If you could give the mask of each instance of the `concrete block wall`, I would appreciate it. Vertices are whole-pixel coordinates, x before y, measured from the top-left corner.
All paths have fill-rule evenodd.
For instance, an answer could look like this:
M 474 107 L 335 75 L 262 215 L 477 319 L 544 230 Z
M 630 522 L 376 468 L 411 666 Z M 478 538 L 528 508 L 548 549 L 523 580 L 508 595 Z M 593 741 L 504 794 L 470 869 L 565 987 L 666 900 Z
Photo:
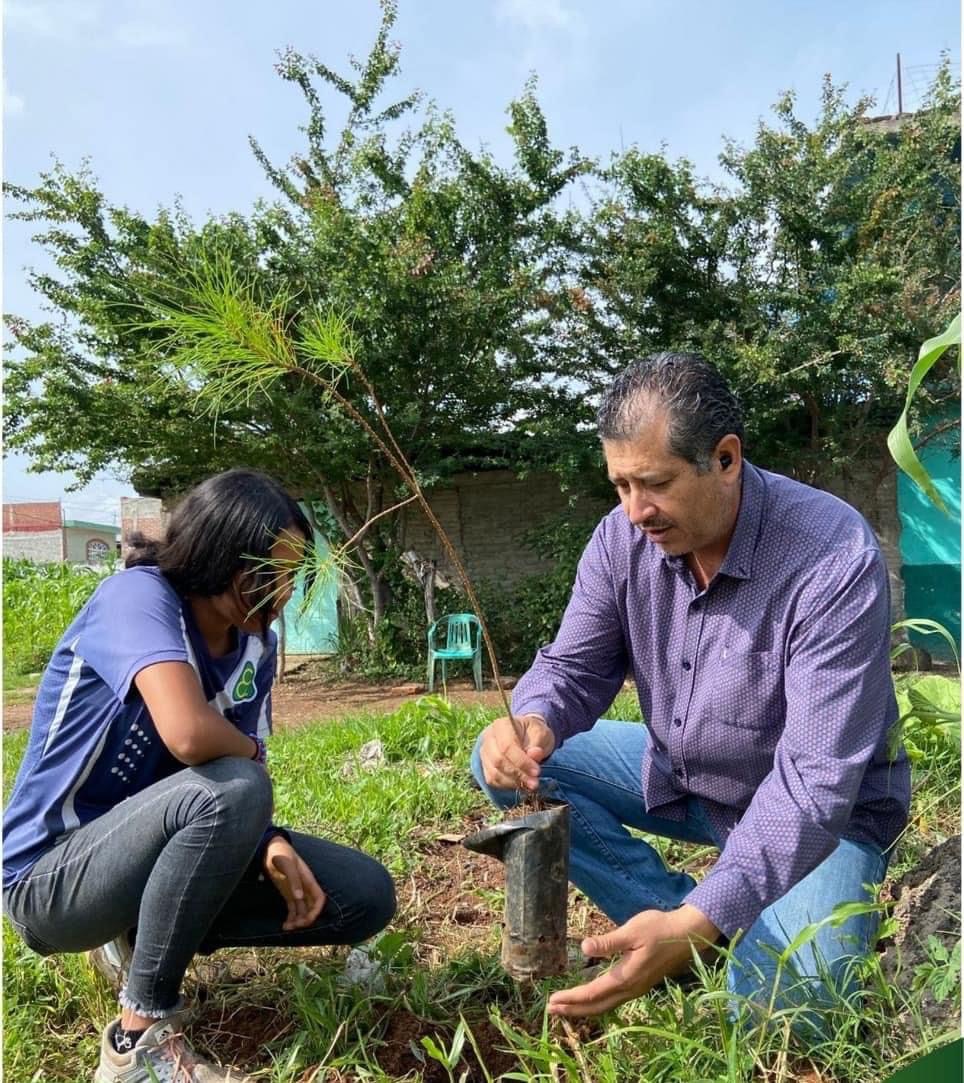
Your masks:
M 64 544 L 62 529 L 31 532 L 27 531 L 5 532 L 3 536 L 3 557 L 15 559 L 25 558 L 38 563 L 55 563 L 64 560 L 63 548 Z
M 569 495 L 562 492 L 555 474 L 535 474 L 521 480 L 510 471 L 457 474 L 447 485 L 428 493 L 432 508 L 460 553 L 472 578 L 496 583 L 511 584 L 526 576 L 549 570 L 550 565 L 522 543 L 521 536 L 541 523 L 567 513 Z M 437 561 L 439 569 L 449 576 L 455 574 L 430 524 L 413 504 L 404 510 L 403 546 L 416 550 L 421 556 Z M 600 516 L 608 510 L 608 504 L 581 499 L 571 514 L 581 517 L 594 513 Z

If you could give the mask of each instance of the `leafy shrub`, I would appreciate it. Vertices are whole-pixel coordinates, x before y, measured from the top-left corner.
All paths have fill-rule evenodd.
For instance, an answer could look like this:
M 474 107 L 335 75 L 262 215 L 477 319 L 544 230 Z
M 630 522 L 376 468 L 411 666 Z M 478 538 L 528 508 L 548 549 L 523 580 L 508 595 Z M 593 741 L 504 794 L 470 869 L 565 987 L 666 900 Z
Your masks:
M 522 544 L 553 565 L 548 572 L 527 576 L 509 587 L 494 582 L 480 582 L 476 588 L 484 616 L 492 635 L 500 668 L 504 673 L 519 673 L 527 669 L 539 647 L 554 638 L 568 601 L 578 561 L 595 524 L 596 519 L 560 517 L 524 533 Z M 339 628 L 339 645 L 333 660 L 341 672 L 370 679 L 398 677 L 423 678 L 427 656 L 427 627 L 421 588 L 397 572 L 391 579 L 392 601 L 390 609 L 371 640 L 365 616 L 342 618 Z M 471 610 L 463 592 L 452 588 L 436 590 L 436 617 Z M 485 672 L 490 672 L 488 657 L 483 653 Z M 457 663 L 448 663 L 453 671 Z
M 924 674 L 897 680 L 896 687 L 899 716 L 898 731 L 912 763 L 948 756 L 959 756 L 961 737 L 961 680 L 936 674 Z
M 372 680 L 403 677 L 415 680 L 424 676 L 427 656 L 427 628 L 423 596 L 420 587 L 399 573 L 391 578 L 392 602 L 388 612 L 371 637 L 368 622 L 364 614 L 342 615 L 339 622 L 338 645 L 331 661 L 341 673 Z M 466 610 L 467 604 L 462 594 L 454 589 L 436 590 L 436 609 L 438 617 Z
M 60 563 L 54 564 L 36 564 L 28 560 L 4 558 L 3 564 L 3 645 L 5 670 L 8 674 L 19 675 L 38 671 L 46 665 L 58 641 L 76 614 L 90 596 L 109 568 L 102 571 Z

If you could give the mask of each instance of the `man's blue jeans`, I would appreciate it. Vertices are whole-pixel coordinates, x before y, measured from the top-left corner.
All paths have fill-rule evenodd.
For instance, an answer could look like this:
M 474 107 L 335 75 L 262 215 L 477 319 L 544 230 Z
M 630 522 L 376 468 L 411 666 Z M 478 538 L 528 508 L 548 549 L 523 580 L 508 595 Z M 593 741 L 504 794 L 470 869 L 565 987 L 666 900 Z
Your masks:
M 592 730 L 571 737 L 542 765 L 540 794 L 568 802 L 571 807 L 570 879 L 617 925 L 645 909 L 671 910 L 679 906 L 696 883 L 688 873 L 669 871 L 654 847 L 627 831 L 627 826 L 655 835 L 698 844 L 720 845 L 698 799 L 690 797 L 686 821 L 671 821 L 646 813 L 640 778 L 649 743 L 648 729 L 642 724 L 600 720 Z M 762 914 L 736 942 L 728 970 L 728 984 L 738 1006 L 745 998 L 763 1007 L 785 1008 L 830 1001 L 832 988 L 846 995 L 856 988 L 852 962 L 869 951 L 878 920 L 874 913 L 852 917 L 838 927 L 823 926 L 780 972 L 779 990 L 774 992 L 778 970 L 776 958 L 805 927 L 826 917 L 841 902 L 870 900 L 866 886 L 882 882 L 888 861 L 877 847 L 844 839 L 828 858 Z M 472 773 L 494 804 L 505 809 L 519 801 L 518 791 L 494 790 L 484 782 L 478 742 L 472 757 Z

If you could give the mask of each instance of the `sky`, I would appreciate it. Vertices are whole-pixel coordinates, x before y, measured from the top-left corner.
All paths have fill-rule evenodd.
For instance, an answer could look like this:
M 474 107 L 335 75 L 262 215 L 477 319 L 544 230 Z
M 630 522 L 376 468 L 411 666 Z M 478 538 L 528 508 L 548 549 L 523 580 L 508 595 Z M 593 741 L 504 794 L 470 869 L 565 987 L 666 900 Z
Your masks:
M 746 144 L 783 90 L 795 90 L 802 117 L 815 118 L 823 74 L 849 86 L 851 95 L 874 94 L 878 113 L 896 112 L 896 53 L 902 57 L 905 110 L 914 108 L 944 50 L 960 73 L 960 10 L 958 0 L 783 0 L 471 0 L 401 0 L 393 36 L 403 47 L 397 98 L 416 88 L 453 115 L 462 142 L 507 157 L 506 106 L 534 71 L 554 144 L 604 158 L 631 145 L 689 159 L 703 178 L 721 179 L 717 158 L 725 136 Z M 30 187 L 56 158 L 71 170 L 87 159 L 108 200 L 150 215 L 178 198 L 195 220 L 232 211 L 247 212 L 256 200 L 276 195 L 247 146 L 253 134 L 274 162 L 283 164 L 304 146 L 301 92 L 273 72 L 276 52 L 290 45 L 344 71 L 350 55 L 365 57 L 381 18 L 376 0 L 272 0 L 4 0 L 3 7 L 3 170 L 6 181 Z M 28 460 L 13 454 L 4 461 L 4 500 L 64 498 L 68 517 L 113 522 L 119 496 L 135 492 L 123 477 L 102 476 L 81 491 L 67 494 L 73 475 L 27 473 Z M 26 223 L 4 223 L 2 302 L 4 311 L 35 319 L 43 315 L 24 270 L 48 266 Z

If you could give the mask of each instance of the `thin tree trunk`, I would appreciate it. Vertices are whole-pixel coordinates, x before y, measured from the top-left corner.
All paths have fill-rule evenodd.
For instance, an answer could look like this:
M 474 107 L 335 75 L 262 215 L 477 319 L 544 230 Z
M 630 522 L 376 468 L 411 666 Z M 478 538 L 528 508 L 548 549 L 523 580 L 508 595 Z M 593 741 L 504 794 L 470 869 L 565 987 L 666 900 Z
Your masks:
M 276 678 L 279 684 L 285 680 L 286 658 L 286 624 L 284 611 L 278 616 L 278 629 L 277 668 Z
M 373 639 L 374 631 L 384 614 L 384 598 L 379 605 L 379 575 L 363 541 L 354 545 L 354 553 L 367 579 L 373 600 L 373 608 L 368 620 L 369 628 L 369 638 Z M 346 541 L 352 538 L 357 531 L 357 527 L 353 527 L 349 518 L 349 506 L 351 500 L 339 501 L 330 486 L 324 485 L 323 490 L 326 502 L 344 535 Z M 364 605 L 359 605 L 359 610 L 366 611 Z M 355 584 L 356 597 L 360 597 Z
M 428 626 L 430 627 L 434 624 L 436 619 L 435 600 L 435 581 L 436 561 L 430 561 L 428 570 L 422 584 L 425 609 Z

